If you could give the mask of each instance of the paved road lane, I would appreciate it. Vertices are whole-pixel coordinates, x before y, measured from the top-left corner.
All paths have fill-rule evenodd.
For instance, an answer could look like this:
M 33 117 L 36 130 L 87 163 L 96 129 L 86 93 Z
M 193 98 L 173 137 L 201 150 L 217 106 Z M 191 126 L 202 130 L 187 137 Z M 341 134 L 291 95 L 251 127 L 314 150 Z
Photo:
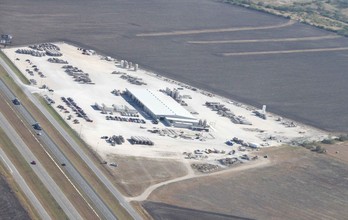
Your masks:
M 7 156 L 4 151 L 0 148 L 0 154 L 1 160 L 5 163 L 14 179 L 28 199 L 35 208 L 39 215 L 42 219 L 47 219 L 47 220 L 51 219 L 51 218 L 42 205 L 35 195 L 31 190 L 21 175 L 11 161 Z M 3 128 L 4 130 L 7 128 Z M 2 116 L 0 116 L 0 117 L 4 117 Z
M 94 163 L 85 153 L 75 141 L 60 125 L 53 117 L 41 104 L 31 93 L 28 89 L 26 85 L 24 85 L 16 75 L 6 63 L 0 58 L 0 63 L 22 89 L 27 96 L 45 116 L 60 133 L 65 139 L 72 147 L 79 156 L 84 160 L 87 165 L 95 174 L 100 180 L 100 181 L 104 183 L 107 188 L 112 194 L 134 219 L 138 220 L 142 219 L 141 217 L 130 204 L 130 203 L 126 201 L 124 197 L 106 176 Z M 30 122 L 34 122 L 33 118 Z M 1 88 L 4 86 L 0 86 Z
M 81 216 L 58 186 L 48 173 L 44 167 L 39 163 L 35 164 L 37 165 L 31 167 L 40 180 L 51 194 L 66 214 L 70 219 L 82 219 Z M 31 151 L 14 129 L 0 112 L 0 125 L 4 130 L 6 134 L 21 153 L 24 158 L 29 162 L 33 160 L 38 161 L 38 160 Z M 46 217 L 42 219 L 47 219 Z

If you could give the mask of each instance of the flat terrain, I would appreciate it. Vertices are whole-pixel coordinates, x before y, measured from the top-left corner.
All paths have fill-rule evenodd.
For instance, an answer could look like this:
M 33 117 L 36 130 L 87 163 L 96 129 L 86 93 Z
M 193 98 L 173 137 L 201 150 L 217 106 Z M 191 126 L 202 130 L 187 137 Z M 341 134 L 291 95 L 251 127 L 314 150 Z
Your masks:
M 304 21 L 308 24 L 324 28 L 327 30 L 339 31 L 337 32 L 346 36 L 347 36 L 348 24 L 348 5 L 347 1 L 343 0 L 332 0 L 328 1 L 322 0 L 253 0 L 249 1 L 243 0 L 229 0 L 231 3 L 244 6 L 253 8 L 257 10 L 266 11 L 277 15 L 288 16 L 296 20 Z
M 15 45 L 27 44 L 59 40 L 75 42 L 109 55 L 139 63 L 141 67 L 145 67 L 167 76 L 219 94 L 231 98 L 257 106 L 267 104 L 269 111 L 331 131 L 347 131 L 348 118 L 346 111 L 348 102 L 347 98 L 348 88 L 346 84 L 348 77 L 346 73 L 348 66 L 348 39 L 342 37 L 332 38 L 327 36 L 336 36 L 331 33 L 298 23 L 292 24 L 287 20 L 267 14 L 208 0 L 172 1 L 161 0 L 143 1 L 104 0 L 96 2 L 91 0 L 81 1 L 5 0 L 0 2 L 0 33 L 13 33 Z M 197 44 L 196 41 L 210 41 L 210 43 Z M 232 40 L 253 40 L 250 42 L 240 42 Z M 291 38 L 298 40 L 278 41 Z M 225 54 L 236 54 L 232 56 L 222 56 Z
M 13 219 L 24 220 L 29 219 L 29 215 L 28 214 L 23 208 L 15 196 L 15 195 L 11 190 L 11 189 L 2 176 L 0 176 L 0 190 L 1 194 L 0 201 L 0 219 L 5 220 L 9 220 Z
M 115 184 L 119 186 L 119 187 L 125 195 L 130 196 L 136 196 L 143 192 L 146 188 L 154 184 L 178 177 L 185 175 L 187 171 L 184 165 L 177 161 L 144 158 L 138 157 L 130 157 L 111 155 L 107 157 L 108 161 L 117 163 L 119 167 L 115 168 L 110 166 L 110 168 Z
M 268 155 L 272 161 L 271 165 L 241 172 L 227 173 L 217 176 L 199 178 L 176 183 L 160 188 L 150 196 L 149 201 L 157 202 L 192 209 L 254 219 L 343 219 L 348 213 L 346 208 L 348 204 L 348 173 L 345 164 L 333 159 L 326 155 L 322 155 L 300 148 L 285 147 L 277 149 L 268 149 L 261 153 Z M 152 209 L 164 209 L 162 204 L 155 208 L 153 203 L 150 209 L 150 214 Z M 158 215 L 164 217 L 169 213 L 164 212 Z M 144 208 L 150 207 L 145 203 Z
M 144 202 L 143 205 L 145 209 L 149 212 L 154 219 L 159 220 L 166 220 L 173 219 L 179 220 L 190 219 L 211 220 L 211 219 L 218 220 L 250 220 L 252 219 L 235 216 L 221 214 L 217 213 L 207 212 L 199 210 L 196 210 L 185 208 L 173 206 L 167 204 L 151 202 Z
M 51 123 L 47 119 L 27 97 L 25 97 L 24 93 L 13 81 L 9 80 L 9 76 L 4 74 L 3 79 L 12 90 L 16 91 L 16 96 L 20 99 L 22 104 L 33 116 L 50 136 L 60 148 L 61 151 L 68 157 L 74 157 L 69 159 L 88 182 L 104 201 L 120 218 L 126 219 L 130 218 L 124 209 L 119 207 L 119 204 L 115 202 L 115 199 L 108 189 L 96 178 L 94 173 L 83 163 L 81 157 L 71 148 L 70 144 L 65 140 Z M 32 135 L 27 136 L 22 133 L 28 133 L 28 130 L 23 128 L 23 122 L 18 123 L 18 121 L 13 123 L 14 125 L 21 136 L 24 135 L 23 137 L 28 145 L 32 144 L 36 147 L 31 147 L 36 155 L 36 156 L 40 158 L 40 163 L 44 165 L 46 169 L 50 172 L 51 176 L 62 188 L 71 202 L 77 201 L 76 207 L 81 210 L 84 216 L 88 216 L 89 219 L 94 218 L 94 214 L 92 211 L 82 199 L 76 190 L 66 178 L 62 178 L 62 173 L 56 170 L 57 166 L 53 164 L 51 159 L 47 155 L 42 146 L 38 147 L 37 141 L 31 139 L 36 137 Z M 8 120 L 16 118 L 14 114 L 8 109 L 7 103 L 3 100 L 2 104 L 2 108 L 3 113 Z M 60 215 L 64 214 L 60 209 L 59 211 Z M 62 219 L 62 217 L 58 215 L 57 219 Z M 35 187 L 39 187 L 36 184 Z
M 208 153 L 202 156 L 215 163 L 218 158 L 225 158 L 230 151 L 235 150 L 235 156 L 240 156 L 245 153 L 241 152 L 237 145 L 228 146 L 225 141 L 237 137 L 247 142 L 255 143 L 260 146 L 274 146 L 295 141 L 308 140 L 308 141 L 319 140 L 328 135 L 326 133 L 298 123 L 289 127 L 290 120 L 284 119 L 278 120 L 278 116 L 271 114 L 267 114 L 267 121 L 253 114 L 253 108 L 208 93 L 140 69 L 136 70 L 120 67 L 120 61 L 108 59 L 98 54 L 86 56 L 76 47 L 63 43 L 56 43 L 59 47 L 62 54 L 61 58 L 70 64 L 79 68 L 87 73 L 93 84 L 78 82 L 69 74 L 64 71 L 64 64 L 51 63 L 46 56 L 40 57 L 16 53 L 17 48 L 4 49 L 4 52 L 14 63 L 28 80 L 38 82 L 25 86 L 32 92 L 42 96 L 46 96 L 56 102 L 50 106 L 62 117 L 58 120 L 63 120 L 88 144 L 102 157 L 113 154 L 153 158 L 162 158 L 181 160 L 185 157 L 184 152 L 189 153 L 197 149 L 204 150 L 212 147 L 220 151 L 212 154 Z M 181 109 L 193 118 L 204 120 L 210 126 L 209 131 L 195 131 L 173 127 L 169 127 L 163 123 L 153 124 L 152 119 L 135 103 L 123 92 L 129 89 L 148 89 L 152 91 L 162 91 L 167 88 L 173 90 L 177 88 L 186 104 L 187 110 Z M 237 116 L 244 117 L 250 125 L 234 123 L 206 106 L 206 101 L 221 103 Z M 122 115 L 119 110 L 114 110 L 115 105 L 117 109 L 123 106 L 133 109 L 137 109 L 138 114 L 137 118 L 143 123 L 133 123 Z M 61 98 L 71 97 L 92 121 L 87 121 L 78 116 Z M 132 136 L 149 138 L 154 144 L 150 146 L 132 144 L 128 141 Z M 123 135 L 125 142 L 113 146 L 107 139 L 114 135 Z M 137 77 L 147 85 L 135 85 L 123 79 L 127 77 Z M 166 94 L 159 93 L 161 100 L 173 101 L 178 107 L 182 107 Z M 122 95 L 115 95 L 110 91 L 119 90 Z M 102 111 L 100 106 L 105 105 L 107 110 Z M 197 112 L 192 116 L 188 111 Z M 123 117 L 123 121 L 114 117 Z M 43 84 L 50 89 L 42 88 Z M 30 74 L 31 69 L 35 72 Z
M 345 142 L 339 142 L 335 144 L 327 146 L 323 145 L 327 151 L 327 154 L 342 161 L 343 162 L 348 163 L 348 143 L 347 141 Z

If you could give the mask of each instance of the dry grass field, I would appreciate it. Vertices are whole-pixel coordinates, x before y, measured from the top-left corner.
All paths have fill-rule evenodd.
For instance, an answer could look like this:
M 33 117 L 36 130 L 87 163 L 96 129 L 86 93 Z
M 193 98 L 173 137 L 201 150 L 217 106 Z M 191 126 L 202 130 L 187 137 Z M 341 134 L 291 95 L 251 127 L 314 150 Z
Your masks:
M 110 166 L 110 170 L 113 176 L 114 183 L 118 185 L 120 190 L 127 196 L 131 197 L 140 195 L 146 188 L 154 184 L 179 177 L 184 175 L 187 173 L 186 168 L 182 163 L 174 160 L 168 160 L 152 159 L 137 157 L 129 157 L 113 155 L 108 156 L 108 161 L 113 161 L 118 164 L 118 168 Z
M 267 14 L 210 0 L 170 1 L 157 0 L 149 1 L 123 1 L 105 0 L 99 1 L 85 0 L 82 5 L 79 1 L 3 0 L 0 4 L 0 32 L 13 34 L 15 46 L 59 40 L 69 41 L 114 57 L 135 61 L 142 67 L 153 70 L 158 73 L 209 91 L 256 106 L 266 104 L 270 111 L 329 131 L 347 131 L 348 118 L 347 111 L 347 71 L 348 65 L 347 38 L 300 23 L 295 23 L 289 26 L 262 30 L 253 27 L 266 27 L 286 24 L 288 20 Z M 264 150 L 261 155 L 267 154 L 272 161 L 271 166 L 187 180 L 163 186 L 154 191 L 148 200 L 142 203 L 144 208 L 157 219 L 193 219 L 225 219 L 344 219 L 348 214 L 348 196 L 347 143 L 341 145 L 327 146 L 328 155 L 318 154 L 305 149 L 288 147 Z M 113 178 L 125 195 L 136 196 L 152 184 L 185 175 L 186 168 L 177 161 L 167 162 L 136 158 L 114 156 L 113 160 L 118 164 L 118 168 L 108 167 L 104 172 L 112 172 Z M 18 93 L 19 97 L 47 131 L 83 174 L 86 179 L 93 180 L 94 177 L 66 142 L 46 120 L 35 107 L 26 101 L 22 93 Z M 171 36 L 147 36 L 143 34 L 179 31 L 191 31 L 226 29 L 242 28 L 238 31 L 205 33 Z M 109 193 L 99 181 L 92 181 L 94 187 L 114 210 L 118 209 Z M 204 41 L 210 44 L 193 44 L 192 41 Z M 242 56 L 221 56 L 225 54 L 245 54 Z M 303 51 L 296 53 L 282 53 L 282 51 Z M 42 154 L 42 163 L 49 163 Z M 332 35 L 338 38 L 326 38 Z M 307 40 L 314 37 L 318 40 Z M 324 51 L 331 48 L 335 51 Z M 270 51 L 278 53 L 266 54 Z M 217 44 L 222 41 L 230 42 Z
M 348 171 L 345 164 L 328 156 L 315 153 L 302 148 L 285 147 L 273 149 L 267 149 L 262 153 L 268 155 L 272 161 L 271 165 L 261 168 L 249 170 L 238 173 L 227 173 L 223 175 L 189 180 L 177 183 L 158 189 L 150 196 L 149 201 L 162 203 L 191 209 L 236 216 L 241 218 L 262 219 L 344 219 L 348 214 L 347 208 L 348 204 Z M 165 216 L 166 212 L 164 210 L 161 216 Z M 144 203 L 145 208 L 149 207 Z M 180 209 L 176 210 L 180 214 Z M 161 206 L 157 207 L 161 210 Z
M 326 151 L 327 149 L 327 154 L 345 163 L 348 163 L 348 143 L 347 141 L 345 142 L 339 142 L 329 146 L 325 146 Z

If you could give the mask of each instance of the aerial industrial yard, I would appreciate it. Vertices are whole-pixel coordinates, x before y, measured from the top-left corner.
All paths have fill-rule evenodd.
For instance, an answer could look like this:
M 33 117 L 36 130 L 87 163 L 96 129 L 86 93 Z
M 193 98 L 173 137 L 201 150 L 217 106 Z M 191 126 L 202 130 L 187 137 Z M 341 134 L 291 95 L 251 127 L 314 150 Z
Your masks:
M 99 154 L 104 158 L 111 154 L 157 158 L 180 159 L 188 158 L 209 161 L 216 164 L 216 159 L 238 157 L 260 148 L 285 144 L 297 144 L 307 141 L 321 140 L 326 137 L 325 132 L 289 120 L 267 112 L 266 106 L 262 106 L 258 109 L 230 100 L 144 70 L 135 63 L 101 55 L 91 50 L 80 48 L 64 43 L 57 43 L 25 47 L 4 49 L 5 53 L 29 80 L 31 84 L 27 86 L 32 92 L 41 95 L 81 137 Z M 56 54 L 48 54 L 40 47 L 54 49 Z
M 109 177 L 122 193 L 125 201 L 142 208 L 155 219 L 159 212 L 165 215 L 167 205 L 182 205 L 180 200 L 164 200 L 158 196 L 158 190 L 167 190 L 162 186 L 179 184 L 187 182 L 191 184 L 192 179 L 215 176 L 227 176 L 265 167 L 274 166 L 273 155 L 266 152 L 267 148 L 286 144 L 297 146 L 301 144 L 326 139 L 329 134 L 318 129 L 269 113 L 266 105 L 255 108 L 208 92 L 143 69 L 134 61 L 121 60 L 100 54 L 96 51 L 60 42 L 15 47 L 10 47 L 2 50 L 24 76 L 28 83 L 24 83 L 15 76 L 15 80 L 29 92 L 42 100 L 42 104 L 55 110 L 63 121 L 73 129 L 76 135 L 88 144 L 90 150 L 98 155 L 100 162 L 108 171 Z M 182 210 L 176 207 L 184 217 L 192 212 L 202 217 L 216 215 L 213 213 L 200 213 L 194 210 L 216 211 L 214 207 L 210 209 L 198 206 L 192 206 L 193 210 Z M 45 128 L 35 121 L 33 128 L 39 138 Z M 16 97 L 12 102 L 16 107 L 23 104 Z M 222 207 L 221 213 L 231 214 Z M 179 191 L 175 187 L 173 192 Z
M 271 219 L 344 219 L 348 214 L 347 134 L 339 133 L 347 130 L 346 92 L 348 41 L 345 37 L 294 21 L 252 10 L 227 4 L 223 1 L 199 0 L 171 1 L 163 0 L 143 1 L 85 0 L 81 5 L 73 1 L 56 1 L 4 0 L 0 5 L 0 44 L 5 45 L 0 52 L 0 174 L 10 187 L 0 180 L 0 192 L 11 192 L 0 205 L 0 218 L 51 219 Z
M 45 2 L 34 0 L 4 0 L 0 10 L 1 30 L 14 35 L 13 45 L 27 45 L 35 43 L 65 41 L 96 50 L 113 57 L 136 61 L 141 66 L 166 76 L 226 97 L 256 106 L 266 104 L 271 112 L 332 132 L 345 132 L 348 124 L 347 110 L 347 98 L 341 94 L 348 93 L 346 84 L 347 76 L 344 71 L 348 68 L 347 57 L 348 38 L 316 28 L 276 16 L 222 3 L 225 1 L 200 0 L 178 1 L 159 0 L 147 1 L 135 0 L 131 2 L 126 1 L 104 0 L 100 2 L 85 0 L 83 5 L 66 0 Z M 170 35 L 162 35 L 169 32 L 175 32 Z M 27 7 L 17 7 L 23 4 Z M 231 54 L 226 57 L 221 54 Z

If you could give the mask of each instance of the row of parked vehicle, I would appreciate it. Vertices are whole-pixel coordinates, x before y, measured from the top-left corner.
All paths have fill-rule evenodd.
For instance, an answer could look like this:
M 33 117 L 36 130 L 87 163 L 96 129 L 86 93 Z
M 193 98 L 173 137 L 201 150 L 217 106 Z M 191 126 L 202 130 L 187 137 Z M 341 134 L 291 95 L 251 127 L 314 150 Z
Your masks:
M 117 145 L 115 144 L 119 145 L 123 144 L 125 141 L 124 137 L 121 135 L 113 135 L 109 137 L 107 136 L 102 136 L 101 138 L 106 140 L 107 143 L 109 143 L 113 146 Z
M 106 120 L 110 120 L 121 121 L 128 122 L 139 123 L 144 124 L 147 122 L 143 119 L 136 118 L 132 118 L 130 117 L 131 118 L 126 117 L 114 116 L 107 115 L 106 118 Z
M 75 112 L 76 112 L 77 116 L 83 118 L 88 122 L 92 122 L 94 121 L 90 119 L 81 107 L 79 107 L 73 99 L 74 98 L 68 97 L 69 98 L 61 97 L 62 101 Z

